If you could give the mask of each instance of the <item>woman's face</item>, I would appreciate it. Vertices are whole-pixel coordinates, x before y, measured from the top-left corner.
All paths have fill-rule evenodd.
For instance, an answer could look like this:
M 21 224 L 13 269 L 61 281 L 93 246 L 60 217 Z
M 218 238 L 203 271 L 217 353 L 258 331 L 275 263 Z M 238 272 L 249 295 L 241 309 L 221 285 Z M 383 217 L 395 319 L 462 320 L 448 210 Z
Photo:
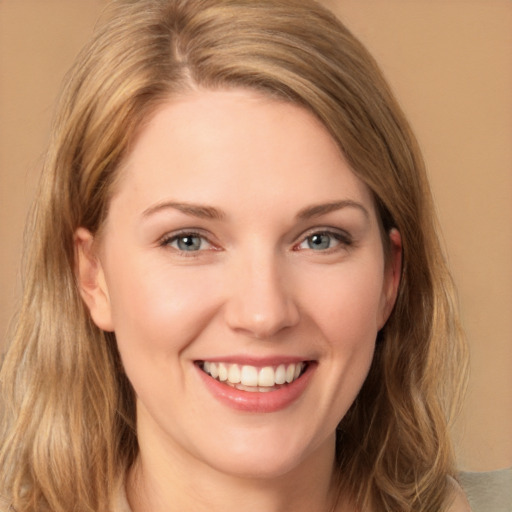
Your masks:
M 370 368 L 377 332 L 384 324 L 394 303 L 400 264 L 400 240 L 397 232 L 391 232 L 391 259 L 386 266 L 373 199 L 366 186 L 353 174 L 332 138 L 317 119 L 301 107 L 246 91 L 198 91 L 163 104 L 142 130 L 122 169 L 100 242 L 93 245 L 91 235 L 83 229 L 77 231 L 82 293 L 98 326 L 115 332 L 122 360 L 137 397 L 137 426 L 142 455 L 151 449 L 154 457 L 166 457 L 232 474 L 251 476 L 278 476 L 303 466 L 332 462 L 335 428 L 354 400 Z

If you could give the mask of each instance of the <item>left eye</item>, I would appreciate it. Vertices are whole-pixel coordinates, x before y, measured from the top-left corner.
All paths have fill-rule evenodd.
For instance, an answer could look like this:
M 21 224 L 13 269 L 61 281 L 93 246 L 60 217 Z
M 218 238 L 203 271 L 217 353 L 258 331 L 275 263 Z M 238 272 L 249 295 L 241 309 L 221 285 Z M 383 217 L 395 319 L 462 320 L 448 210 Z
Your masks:
M 192 233 L 185 233 L 183 234 L 174 236 L 167 239 L 163 241 L 163 245 L 169 246 L 182 252 L 194 252 L 202 250 L 208 248 L 210 245 L 208 241 L 202 236 L 198 234 Z
M 310 235 L 303 240 L 298 246 L 299 249 L 310 249 L 316 251 L 320 251 L 329 249 L 338 245 L 341 244 L 340 237 L 333 233 L 327 232 L 317 232 Z

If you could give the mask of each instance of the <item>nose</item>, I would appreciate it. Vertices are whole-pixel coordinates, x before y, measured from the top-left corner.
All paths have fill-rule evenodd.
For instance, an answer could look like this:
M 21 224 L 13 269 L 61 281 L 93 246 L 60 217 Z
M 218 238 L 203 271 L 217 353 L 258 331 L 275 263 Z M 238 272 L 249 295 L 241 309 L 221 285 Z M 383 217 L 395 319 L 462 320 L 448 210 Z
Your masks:
M 270 339 L 282 331 L 298 324 L 300 318 L 299 309 L 292 292 L 293 286 L 290 277 L 273 258 L 252 258 L 252 259 L 239 266 L 238 271 L 234 273 L 234 278 L 230 283 L 229 297 L 225 306 L 225 316 L 228 326 L 233 330 L 258 339 Z

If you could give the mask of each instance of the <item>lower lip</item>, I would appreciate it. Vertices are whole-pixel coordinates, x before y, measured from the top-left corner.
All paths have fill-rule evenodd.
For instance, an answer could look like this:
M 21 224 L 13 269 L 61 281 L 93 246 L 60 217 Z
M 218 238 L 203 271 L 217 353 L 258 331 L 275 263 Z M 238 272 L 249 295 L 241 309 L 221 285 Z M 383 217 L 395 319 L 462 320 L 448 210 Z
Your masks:
M 217 380 L 205 373 L 202 369 L 197 366 L 196 367 L 203 382 L 214 397 L 222 403 L 236 410 L 255 413 L 267 413 L 274 412 L 285 409 L 298 399 L 304 392 L 313 374 L 316 367 L 315 363 L 308 363 L 307 367 L 303 374 L 296 380 L 289 384 L 284 385 L 277 390 L 265 392 L 251 392 L 240 390 Z

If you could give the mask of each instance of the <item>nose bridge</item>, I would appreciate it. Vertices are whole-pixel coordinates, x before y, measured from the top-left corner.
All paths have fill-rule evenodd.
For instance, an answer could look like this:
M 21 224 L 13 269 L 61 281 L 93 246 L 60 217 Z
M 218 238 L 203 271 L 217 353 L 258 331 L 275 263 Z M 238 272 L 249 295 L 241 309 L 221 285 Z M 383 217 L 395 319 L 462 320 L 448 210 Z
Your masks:
M 268 248 L 249 251 L 236 260 L 237 271 L 232 274 L 236 277 L 231 284 L 226 314 L 227 321 L 232 329 L 242 331 L 251 336 L 261 339 L 271 337 L 283 329 L 295 325 L 299 320 L 299 311 L 292 293 L 292 283 L 288 282 L 285 262 L 280 254 Z

